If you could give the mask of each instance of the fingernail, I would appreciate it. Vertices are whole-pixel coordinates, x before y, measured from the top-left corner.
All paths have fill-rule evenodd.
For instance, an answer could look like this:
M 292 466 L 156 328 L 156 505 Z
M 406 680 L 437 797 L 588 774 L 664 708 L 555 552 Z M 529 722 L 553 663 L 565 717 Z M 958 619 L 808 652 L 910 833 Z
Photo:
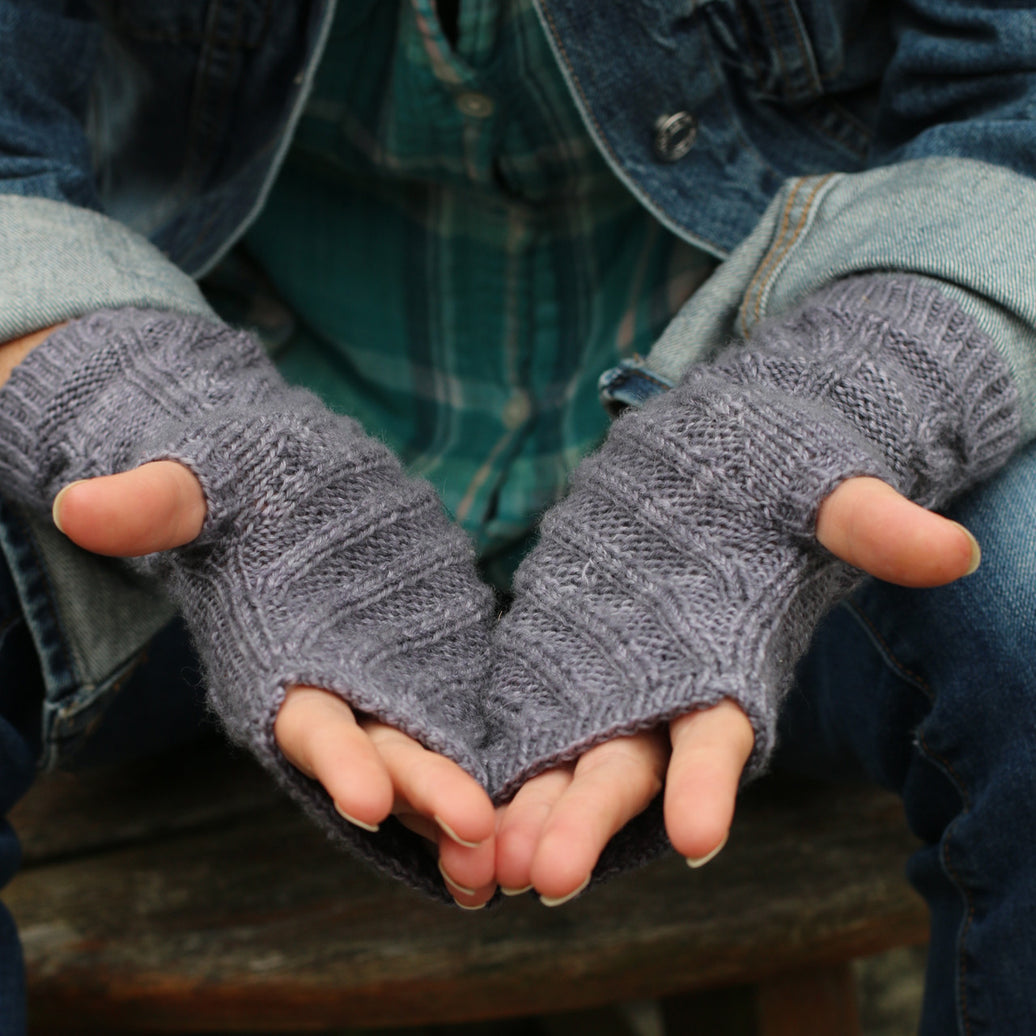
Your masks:
M 52 519 L 56 527 L 64 534 L 64 530 L 59 519 L 58 515 L 60 503 L 69 490 L 74 486 L 86 481 L 85 479 L 80 479 L 72 482 L 61 489 L 55 498 L 52 505 Z
M 969 567 L 965 573 L 966 577 L 972 574 L 979 568 L 981 561 L 981 549 L 979 543 L 971 532 L 965 527 L 958 523 L 954 523 L 963 531 L 970 541 L 971 547 L 971 561 Z
M 344 819 L 350 823 L 370 833 L 375 833 L 379 831 L 379 825 L 375 824 L 370 824 L 357 818 L 344 811 L 335 801 L 334 806 L 337 813 Z
M 586 889 L 590 880 L 589 874 L 578 887 L 568 894 L 560 897 L 554 897 L 540 896 L 540 901 L 544 906 L 552 908 L 557 907 L 566 903 L 575 898 Z
M 467 905 L 456 900 L 454 900 L 455 904 L 461 909 L 467 911 L 477 911 L 481 910 L 486 906 L 485 902 L 473 905 Z
M 531 884 L 521 888 L 508 888 L 501 886 L 500 889 L 501 893 L 505 896 L 512 897 L 522 895 L 532 890 L 533 886 Z
M 686 862 L 689 867 L 693 869 L 697 869 L 704 866 L 716 857 L 720 853 L 727 843 L 729 835 L 725 835 L 721 842 L 707 854 L 699 858 L 686 858 Z
M 449 838 L 458 844 L 467 848 L 475 848 L 482 843 L 463 840 L 440 816 L 435 815 L 434 820 Z
M 462 885 L 455 880 L 448 874 L 443 865 L 440 859 L 438 865 L 439 870 L 447 884 L 452 888 L 466 895 L 473 896 L 477 894 L 475 890 Z

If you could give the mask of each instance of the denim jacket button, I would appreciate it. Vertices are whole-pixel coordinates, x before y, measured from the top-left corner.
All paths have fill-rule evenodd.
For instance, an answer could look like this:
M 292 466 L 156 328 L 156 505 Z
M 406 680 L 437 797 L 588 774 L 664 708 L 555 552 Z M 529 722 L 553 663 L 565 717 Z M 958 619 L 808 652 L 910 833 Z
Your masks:
M 656 157 L 661 161 L 674 162 L 684 157 L 694 145 L 698 131 L 698 121 L 690 112 L 683 111 L 672 114 L 659 116 L 654 125 L 655 132 L 654 147 Z

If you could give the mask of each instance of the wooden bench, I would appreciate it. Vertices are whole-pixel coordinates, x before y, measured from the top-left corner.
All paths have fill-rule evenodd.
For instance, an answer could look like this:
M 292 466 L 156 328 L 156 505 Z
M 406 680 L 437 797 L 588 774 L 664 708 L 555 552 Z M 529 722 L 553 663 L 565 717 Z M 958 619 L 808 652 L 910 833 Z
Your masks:
M 24 841 L 25 867 L 4 896 L 24 935 L 32 1033 L 265 1033 L 340 1032 L 346 1028 L 430 1025 L 585 1010 L 640 998 L 664 999 L 676 1033 L 848 1036 L 857 1031 L 848 960 L 927 938 L 926 911 L 902 876 L 904 857 L 914 846 L 895 799 L 873 790 L 769 780 L 746 792 L 728 847 L 713 863 L 694 873 L 675 857 L 615 880 L 554 911 L 528 896 L 473 914 L 433 904 L 334 851 L 249 763 L 219 746 L 205 745 L 185 755 L 76 775 L 43 778 L 12 818 Z M 575 1014 L 561 1032 L 609 1032 L 602 1024 L 581 1028 Z

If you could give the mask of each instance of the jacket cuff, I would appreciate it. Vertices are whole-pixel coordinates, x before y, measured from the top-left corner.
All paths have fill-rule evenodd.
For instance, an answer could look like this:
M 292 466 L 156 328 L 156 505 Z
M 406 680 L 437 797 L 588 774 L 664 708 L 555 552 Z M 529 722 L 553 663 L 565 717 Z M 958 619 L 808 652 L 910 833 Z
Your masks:
M 0 343 L 101 309 L 137 306 L 169 310 L 216 319 L 196 284 L 144 238 L 106 216 L 62 202 L 30 197 L 0 194 Z M 48 516 L 26 513 L 22 517 L 53 608 L 72 670 L 59 690 L 66 701 L 75 697 L 78 689 L 99 685 L 136 653 L 175 614 L 172 605 L 153 585 L 144 585 L 124 567 L 80 550 L 58 532 Z M 23 608 L 34 606 L 19 582 Z
M 0 198 L 0 343 L 98 310 L 131 306 L 174 311 L 215 319 L 215 315 L 194 282 L 144 238 L 107 216 L 62 202 L 4 194 Z
M 760 321 L 787 313 L 828 285 L 859 274 L 896 273 L 927 279 L 956 304 L 992 342 L 1005 362 L 1019 391 L 1022 442 L 1036 440 L 1036 294 L 1032 290 L 1031 272 L 1036 265 L 1036 180 L 989 163 L 962 158 L 926 158 L 856 173 L 840 173 L 797 178 L 786 183 L 752 232 L 675 317 L 645 360 L 648 370 L 674 382 L 691 363 L 711 358 L 732 340 L 746 338 Z

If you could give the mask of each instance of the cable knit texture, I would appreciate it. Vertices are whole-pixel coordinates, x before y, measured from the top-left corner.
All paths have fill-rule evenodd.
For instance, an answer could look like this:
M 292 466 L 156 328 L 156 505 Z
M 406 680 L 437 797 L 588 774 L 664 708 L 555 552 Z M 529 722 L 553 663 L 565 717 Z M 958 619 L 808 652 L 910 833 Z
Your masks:
M 430 485 L 405 477 L 393 455 L 350 419 L 332 414 L 313 394 L 286 386 L 252 337 L 197 318 L 152 311 L 122 310 L 97 313 L 56 331 L 20 364 L 0 393 L 0 478 L 7 494 L 47 510 L 59 490 L 73 480 L 126 470 L 155 459 L 177 459 L 196 472 L 209 507 L 201 536 L 183 548 L 149 556 L 133 564 L 163 579 L 193 634 L 205 671 L 210 701 L 232 738 L 248 747 L 326 831 L 397 875 L 441 894 L 443 886 L 432 856 L 416 837 L 391 822 L 372 836 L 339 818 L 324 790 L 289 764 L 275 745 L 272 726 L 288 685 L 310 684 L 336 692 L 355 707 L 405 731 L 484 780 L 482 765 L 473 750 L 481 736 L 477 697 L 484 687 L 493 599 L 476 577 L 470 543 L 446 518 Z
M 693 367 L 676 388 L 617 420 L 604 446 L 579 466 L 569 495 L 543 520 L 540 541 L 517 573 L 515 606 L 497 627 L 488 715 L 492 733 L 487 758 L 494 797 L 506 801 L 528 777 L 608 739 L 648 728 L 687 712 L 733 698 L 748 714 L 757 738 L 746 776 L 763 771 L 772 750 L 778 707 L 819 618 L 862 577 L 816 544 L 815 523 L 819 503 L 842 481 L 857 474 L 880 477 L 923 506 L 936 507 L 1002 465 L 1019 440 L 1016 394 L 1007 369 L 990 342 L 960 309 L 927 281 L 903 276 L 878 275 L 844 281 L 812 297 L 797 311 L 758 328 L 749 343 L 732 347 L 713 362 Z M 657 809 L 621 835 L 601 867 L 649 849 L 645 829 L 659 842 L 660 814 Z

